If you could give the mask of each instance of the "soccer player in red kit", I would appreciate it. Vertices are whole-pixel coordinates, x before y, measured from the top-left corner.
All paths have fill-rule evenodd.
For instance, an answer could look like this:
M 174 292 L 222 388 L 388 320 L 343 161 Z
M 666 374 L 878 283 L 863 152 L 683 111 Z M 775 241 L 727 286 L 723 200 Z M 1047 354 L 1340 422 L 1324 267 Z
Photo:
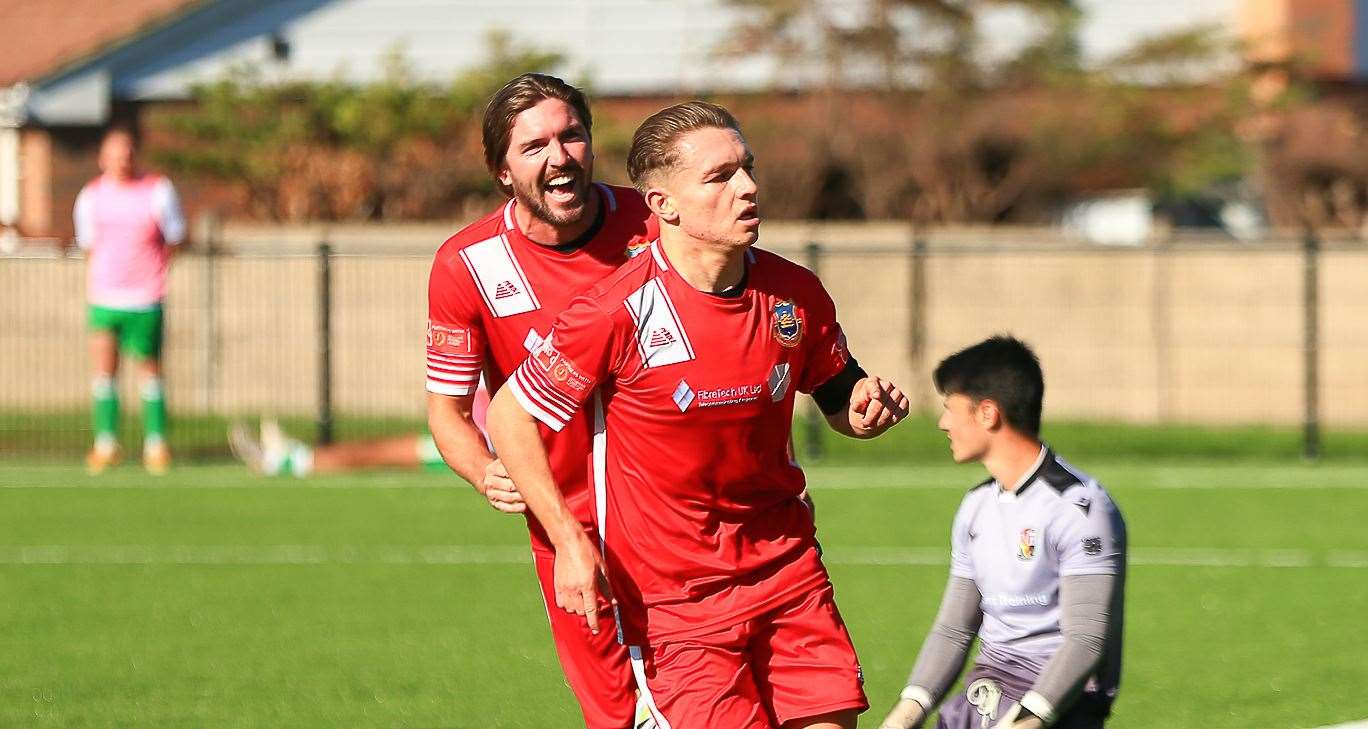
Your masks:
M 429 427 L 441 455 L 453 470 L 476 486 L 494 508 L 509 513 L 526 512 L 520 494 L 472 421 L 477 385 L 482 373 L 490 391 L 497 391 L 529 351 L 539 347 L 554 319 L 574 296 L 627 262 L 630 252 L 657 237 L 657 224 L 638 192 L 592 181 L 591 116 L 583 93 L 558 78 L 529 73 L 515 78 L 491 98 L 482 123 L 486 163 L 510 201 L 453 236 L 437 251 L 430 276 L 427 369 Z M 590 729 L 626 729 L 634 724 L 637 690 L 625 649 L 609 635 L 594 633 L 575 615 L 548 609 L 554 641 L 565 673 Z M 587 490 L 587 464 L 591 434 L 590 421 L 582 415 L 571 415 L 555 434 L 547 431 L 551 463 L 574 518 L 587 529 L 593 530 L 592 497 Z M 545 599 L 552 603 L 553 548 L 540 524 L 528 513 L 533 558 Z
M 878 436 L 906 415 L 908 400 L 893 384 L 865 373 L 849 354 L 830 298 L 814 274 L 772 253 L 753 248 L 760 227 L 751 156 L 734 117 L 717 105 L 691 101 L 657 112 L 637 129 L 629 156 L 629 174 L 660 222 L 660 240 L 570 305 L 540 347 L 520 366 L 491 404 L 488 429 L 505 465 L 554 544 L 556 604 L 599 626 L 599 590 L 606 579 L 644 698 L 660 728 L 854 727 L 858 713 L 867 707 L 859 666 L 817 549 L 811 512 L 800 499 L 805 483 L 789 444 L 795 392 L 812 393 L 834 430 L 860 439 Z M 585 403 L 593 403 L 595 422 L 593 478 L 602 545 L 587 537 L 547 460 L 538 428 L 565 429 Z

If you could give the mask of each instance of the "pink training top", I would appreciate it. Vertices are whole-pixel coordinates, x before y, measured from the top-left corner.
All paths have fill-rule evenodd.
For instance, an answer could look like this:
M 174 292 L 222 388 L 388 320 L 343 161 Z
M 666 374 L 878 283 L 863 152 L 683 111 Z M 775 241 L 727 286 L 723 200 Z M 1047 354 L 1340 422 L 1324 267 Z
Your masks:
M 92 305 L 128 310 L 152 309 L 165 297 L 169 253 L 167 246 L 180 244 L 185 236 L 185 222 L 175 190 L 167 178 L 156 174 L 144 174 L 127 180 L 118 180 L 105 176 L 97 177 L 84 187 L 77 198 L 74 213 L 77 243 L 88 255 L 88 300 Z

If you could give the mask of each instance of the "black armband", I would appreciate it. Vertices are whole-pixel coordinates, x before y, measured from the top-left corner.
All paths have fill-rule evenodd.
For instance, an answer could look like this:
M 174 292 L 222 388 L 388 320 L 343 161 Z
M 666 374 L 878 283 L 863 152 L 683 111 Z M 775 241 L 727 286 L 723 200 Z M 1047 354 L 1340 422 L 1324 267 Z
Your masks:
M 868 375 L 852 356 L 848 361 L 843 369 L 813 391 L 812 395 L 820 410 L 827 416 L 834 415 L 848 408 L 850 396 L 856 384 Z

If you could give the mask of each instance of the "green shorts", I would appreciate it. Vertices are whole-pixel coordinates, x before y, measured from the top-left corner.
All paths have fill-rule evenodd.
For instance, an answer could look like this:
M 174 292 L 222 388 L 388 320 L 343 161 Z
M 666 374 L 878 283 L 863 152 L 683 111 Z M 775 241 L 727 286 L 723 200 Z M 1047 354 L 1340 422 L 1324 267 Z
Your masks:
M 132 353 L 143 358 L 153 359 L 160 357 L 163 335 L 163 310 L 160 305 L 148 310 L 129 311 L 90 305 L 88 309 L 88 318 L 89 326 L 92 331 L 109 331 L 115 336 L 121 350 Z

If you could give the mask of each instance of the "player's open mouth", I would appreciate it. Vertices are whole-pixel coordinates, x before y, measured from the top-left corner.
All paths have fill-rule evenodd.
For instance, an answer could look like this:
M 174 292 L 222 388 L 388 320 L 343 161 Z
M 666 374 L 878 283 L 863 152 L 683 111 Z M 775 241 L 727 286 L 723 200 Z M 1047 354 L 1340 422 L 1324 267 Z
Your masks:
M 759 220 L 758 207 L 751 207 L 743 213 L 737 218 L 739 222 L 746 223 L 753 223 L 758 224 Z
M 573 201 L 579 196 L 578 177 L 572 174 L 561 174 L 551 178 L 544 184 L 543 188 L 549 198 L 557 202 L 566 203 Z

